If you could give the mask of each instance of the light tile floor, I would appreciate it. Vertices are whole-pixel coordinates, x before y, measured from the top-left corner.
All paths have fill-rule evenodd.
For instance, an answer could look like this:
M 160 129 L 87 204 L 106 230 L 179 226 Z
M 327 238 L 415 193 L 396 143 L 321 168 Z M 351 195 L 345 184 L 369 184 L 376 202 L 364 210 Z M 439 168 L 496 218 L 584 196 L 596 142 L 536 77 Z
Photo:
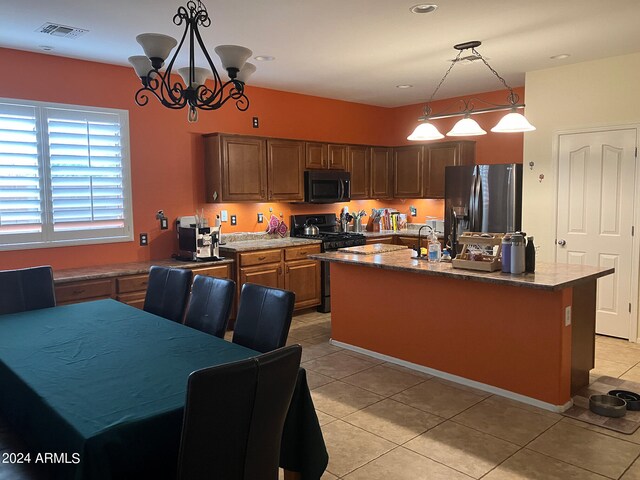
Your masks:
M 640 480 L 640 430 L 632 435 L 625 435 L 573 420 L 560 415 L 462 386 L 330 345 L 330 315 L 311 312 L 294 317 L 288 342 L 303 345 L 303 366 L 307 369 L 308 379 L 330 457 L 329 467 L 322 480 L 450 480 L 480 478 L 488 480 L 584 480 L 607 479 Z M 592 382 L 602 374 L 640 382 L 640 345 L 605 337 L 596 337 L 596 367 L 591 373 Z M 36 471 L 0 464 L 0 480 L 40 480 L 44 477 Z M 0 452 L 25 450 L 23 446 L 0 417 Z

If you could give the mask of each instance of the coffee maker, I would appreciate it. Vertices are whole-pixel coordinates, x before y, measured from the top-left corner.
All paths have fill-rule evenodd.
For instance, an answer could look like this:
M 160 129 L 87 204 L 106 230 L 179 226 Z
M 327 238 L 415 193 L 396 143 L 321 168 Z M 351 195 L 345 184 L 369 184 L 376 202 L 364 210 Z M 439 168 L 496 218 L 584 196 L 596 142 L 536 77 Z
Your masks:
M 213 260 L 219 259 L 219 241 L 220 227 L 209 227 L 206 219 L 192 216 L 177 217 L 176 224 L 180 254 L 179 252 L 179 258 L 196 261 Z

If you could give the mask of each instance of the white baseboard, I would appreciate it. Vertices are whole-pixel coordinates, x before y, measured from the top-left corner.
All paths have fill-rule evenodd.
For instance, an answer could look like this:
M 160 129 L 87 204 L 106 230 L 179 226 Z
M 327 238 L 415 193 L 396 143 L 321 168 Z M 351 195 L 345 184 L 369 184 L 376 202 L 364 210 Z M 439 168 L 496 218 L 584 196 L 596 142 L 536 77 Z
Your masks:
M 331 339 L 329 340 L 332 345 L 363 354 L 421 372 L 480 390 L 517 401 L 553 412 L 560 413 L 565 411 L 573 405 L 572 399 L 563 405 L 556 405 L 493 386 L 448 373 L 437 370 L 366 349 Z

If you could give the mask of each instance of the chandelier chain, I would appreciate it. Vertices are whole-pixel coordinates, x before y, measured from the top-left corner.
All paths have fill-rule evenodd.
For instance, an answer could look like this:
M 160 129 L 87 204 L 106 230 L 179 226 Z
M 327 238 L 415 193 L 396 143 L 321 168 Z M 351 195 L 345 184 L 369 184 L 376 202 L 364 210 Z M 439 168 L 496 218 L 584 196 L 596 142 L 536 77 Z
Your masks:
M 436 94 L 453 68 L 457 63 L 462 53 L 462 50 L 460 50 L 457 55 L 455 59 L 451 62 L 451 64 L 439 83 L 435 89 L 427 103 L 431 103 L 433 100 Z
M 472 53 L 479 57 L 482 61 L 489 69 L 502 83 L 510 92 L 510 98 L 512 98 L 516 95 L 513 91 L 512 87 L 509 86 L 504 78 L 498 74 L 496 70 L 492 67 L 490 65 L 487 61 L 475 48 L 471 48 Z

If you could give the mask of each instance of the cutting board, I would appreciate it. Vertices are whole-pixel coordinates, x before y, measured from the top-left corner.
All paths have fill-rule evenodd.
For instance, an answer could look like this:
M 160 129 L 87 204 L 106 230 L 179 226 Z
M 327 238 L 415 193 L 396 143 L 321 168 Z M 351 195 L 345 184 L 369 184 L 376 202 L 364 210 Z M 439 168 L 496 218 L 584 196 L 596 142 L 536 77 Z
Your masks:
M 407 247 L 402 245 L 393 245 L 389 244 L 375 243 L 377 244 L 372 244 L 350 247 L 342 248 L 338 250 L 341 252 L 355 254 L 369 255 L 372 254 L 379 254 L 391 252 L 399 250 L 407 249 Z

